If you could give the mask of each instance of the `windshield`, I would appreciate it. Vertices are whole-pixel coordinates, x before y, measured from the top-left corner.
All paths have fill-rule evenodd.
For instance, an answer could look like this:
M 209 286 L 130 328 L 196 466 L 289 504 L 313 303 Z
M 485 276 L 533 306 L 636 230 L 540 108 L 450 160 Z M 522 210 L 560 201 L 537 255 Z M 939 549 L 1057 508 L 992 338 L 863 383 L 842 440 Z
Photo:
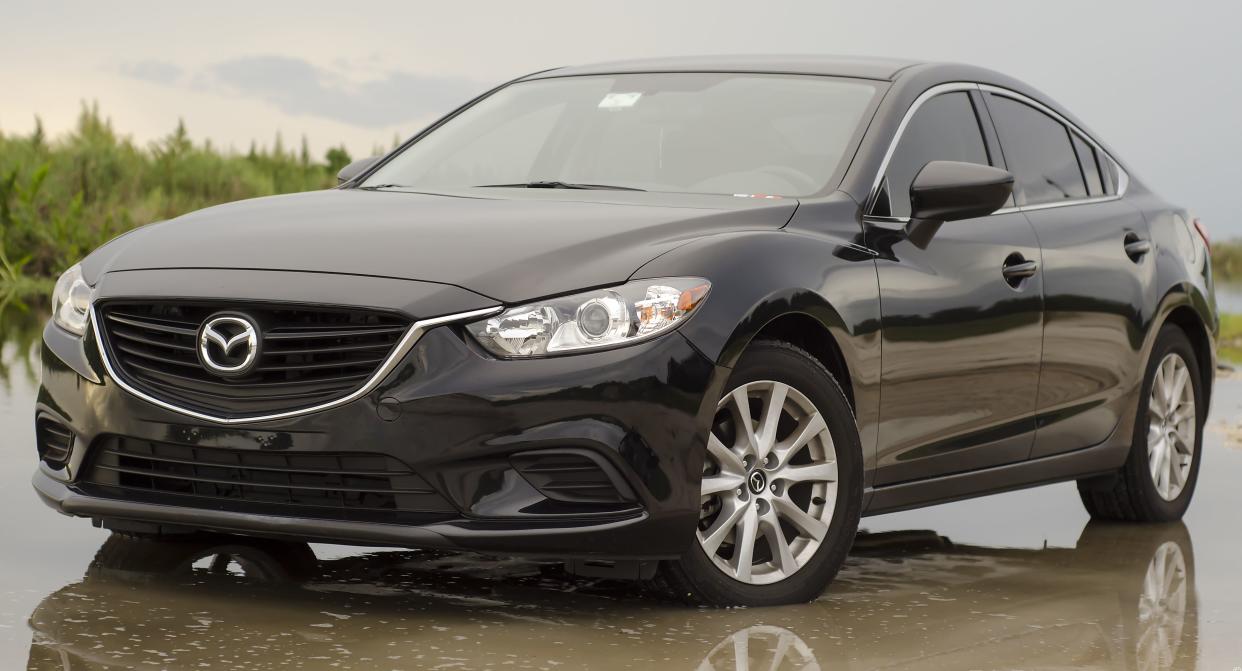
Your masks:
M 416 142 L 371 175 L 362 187 L 396 186 L 432 190 L 478 187 L 617 188 L 684 193 L 807 196 L 824 190 L 839 165 L 876 93 L 873 83 L 816 76 L 701 73 L 650 73 L 552 78 L 514 83 L 483 99 Z

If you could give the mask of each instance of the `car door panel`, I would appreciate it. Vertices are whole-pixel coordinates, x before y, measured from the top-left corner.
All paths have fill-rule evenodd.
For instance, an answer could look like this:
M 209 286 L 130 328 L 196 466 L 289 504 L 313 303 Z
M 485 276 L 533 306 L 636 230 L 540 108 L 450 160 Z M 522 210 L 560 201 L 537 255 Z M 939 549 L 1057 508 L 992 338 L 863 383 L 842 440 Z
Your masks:
M 1041 254 L 1033 229 L 1022 214 L 1015 212 L 944 224 L 925 250 L 914 245 L 899 227 L 871 224 L 869 231 L 883 255 L 877 259 L 883 329 L 880 437 L 876 483 L 887 484 L 1015 462 L 1028 457 L 1033 439 L 1035 401 L 1042 343 L 1042 281 L 1038 273 L 1014 288 L 1006 282 L 1001 269 L 1014 254 L 1039 263 Z
M 1142 379 L 1141 351 L 1144 337 L 1144 305 L 1148 304 L 1152 263 L 1149 252 L 1130 259 L 1126 251 L 1127 236 L 1146 241 L 1150 236 L 1143 215 L 1121 199 L 1075 206 L 1027 211 L 1044 249 L 1045 320 L 1042 370 L 1037 403 L 1037 431 L 1032 458 L 1098 445 L 1109 437 L 1119 422 L 1128 419 L 1121 413 Z

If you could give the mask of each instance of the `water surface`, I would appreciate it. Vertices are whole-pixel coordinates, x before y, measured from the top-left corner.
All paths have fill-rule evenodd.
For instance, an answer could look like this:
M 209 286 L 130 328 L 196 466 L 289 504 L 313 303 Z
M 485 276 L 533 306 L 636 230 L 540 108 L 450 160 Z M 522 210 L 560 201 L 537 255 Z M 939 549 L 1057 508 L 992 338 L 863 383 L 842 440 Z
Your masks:
M 855 550 L 838 580 L 815 603 L 780 608 L 711 610 L 687 608 L 654 591 L 626 583 L 573 579 L 551 563 L 463 554 L 296 545 L 222 537 L 162 544 L 113 537 L 84 521 L 58 516 L 38 502 L 28 483 L 35 461 L 32 412 L 35 368 L 27 354 L 42 328 L 39 316 L 0 318 L 0 437 L 0 669 L 413 669 L 417 668 L 652 669 L 951 669 L 984 668 L 1231 669 L 1242 666 L 1242 487 L 1242 451 L 1225 438 L 1242 417 L 1242 380 L 1220 381 L 1196 500 L 1184 524 L 1160 526 L 1090 524 L 1072 485 L 1064 484 L 865 520 Z

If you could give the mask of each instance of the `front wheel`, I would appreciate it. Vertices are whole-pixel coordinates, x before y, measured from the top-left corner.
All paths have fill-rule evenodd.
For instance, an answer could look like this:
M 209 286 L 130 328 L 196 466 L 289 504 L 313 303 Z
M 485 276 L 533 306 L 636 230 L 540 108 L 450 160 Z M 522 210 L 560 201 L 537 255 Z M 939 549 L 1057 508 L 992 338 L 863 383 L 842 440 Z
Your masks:
M 1127 462 L 1116 474 L 1079 481 L 1079 492 L 1085 507 L 1094 519 L 1151 522 L 1167 522 L 1181 519 L 1189 505 L 1195 486 L 1201 460 L 1202 429 L 1206 414 L 1204 389 L 1194 350 L 1187 336 L 1178 327 L 1167 325 L 1158 335 L 1149 360 L 1136 419 L 1135 434 Z
M 677 593 L 695 602 L 724 606 L 737 605 L 760 606 L 810 601 L 819 595 L 839 570 L 851 546 L 859 522 L 862 494 L 862 461 L 858 432 L 848 401 L 836 381 L 818 360 L 799 348 L 780 341 L 762 341 L 752 345 L 732 373 L 726 394 L 720 399 L 708 443 L 701 486 L 701 514 L 694 545 L 681 559 L 663 566 L 663 574 Z

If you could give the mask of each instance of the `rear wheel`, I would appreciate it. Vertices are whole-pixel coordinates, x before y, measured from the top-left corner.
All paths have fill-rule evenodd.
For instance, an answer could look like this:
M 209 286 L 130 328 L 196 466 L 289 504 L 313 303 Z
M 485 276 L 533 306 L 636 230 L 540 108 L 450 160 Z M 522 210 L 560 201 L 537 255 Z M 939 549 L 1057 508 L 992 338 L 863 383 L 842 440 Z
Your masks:
M 862 484 L 861 451 L 855 423 L 846 396 L 822 364 L 803 350 L 783 342 L 761 341 L 752 346 L 735 368 L 726 393 L 719 402 L 708 445 L 701 487 L 701 515 L 694 545 L 681 559 L 665 564 L 663 573 L 677 592 L 695 602 L 717 605 L 771 605 L 809 601 L 820 594 L 841 566 L 852 543 L 860 515 Z
M 1094 519 L 1152 522 L 1180 520 L 1190 503 L 1196 483 L 1201 459 L 1201 434 L 1206 412 L 1202 383 L 1193 347 L 1183 331 L 1174 326 L 1165 326 L 1158 336 L 1148 364 L 1130 453 L 1125 465 L 1115 475 L 1079 481 L 1079 492 L 1085 507 Z

